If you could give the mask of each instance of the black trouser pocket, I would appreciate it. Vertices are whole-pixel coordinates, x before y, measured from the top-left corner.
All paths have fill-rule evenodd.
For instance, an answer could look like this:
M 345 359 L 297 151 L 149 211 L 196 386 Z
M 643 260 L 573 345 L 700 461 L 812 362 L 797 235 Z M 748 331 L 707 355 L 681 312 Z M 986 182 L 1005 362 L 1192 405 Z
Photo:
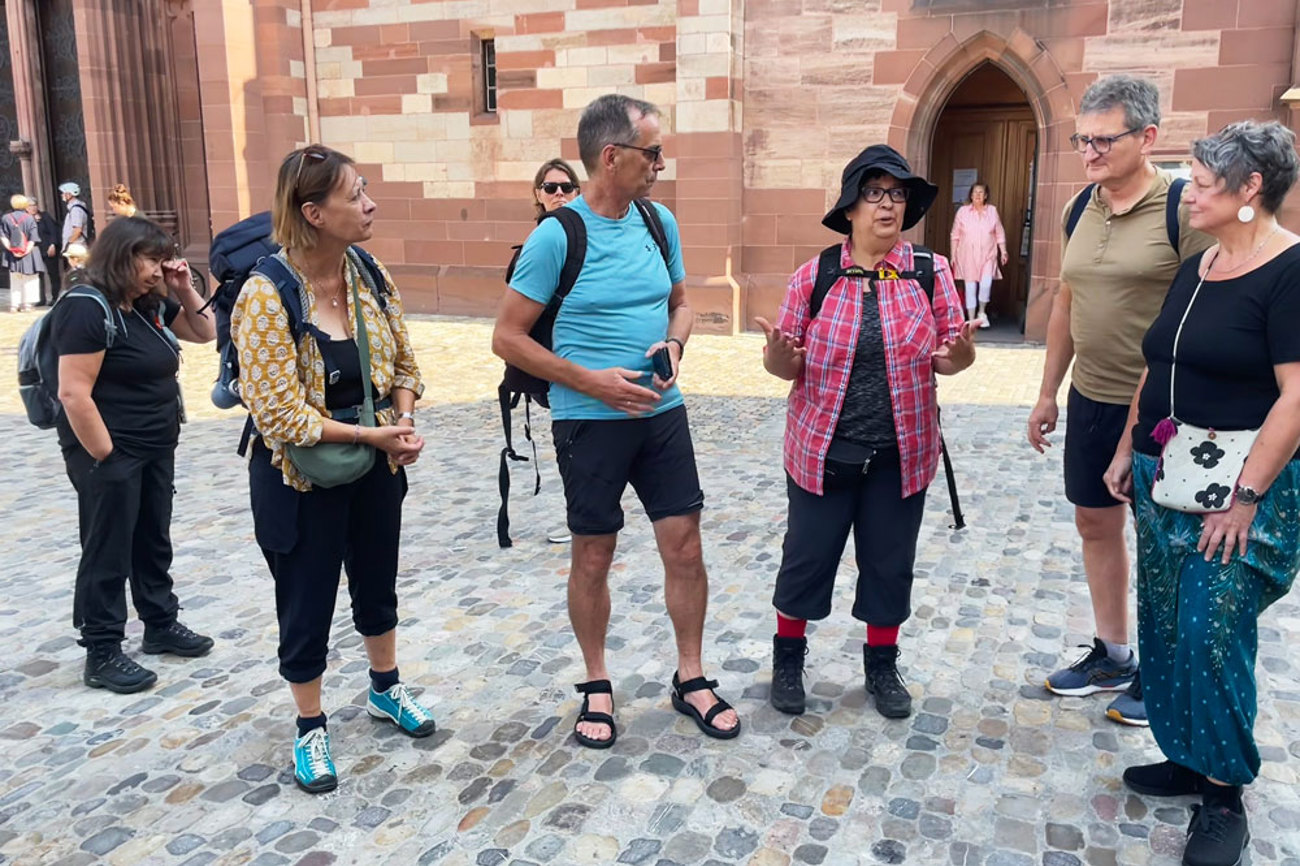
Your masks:
M 823 485 L 826 490 L 839 490 L 855 486 L 861 482 L 866 471 L 868 463 L 864 462 L 845 462 L 827 459 L 824 465 Z

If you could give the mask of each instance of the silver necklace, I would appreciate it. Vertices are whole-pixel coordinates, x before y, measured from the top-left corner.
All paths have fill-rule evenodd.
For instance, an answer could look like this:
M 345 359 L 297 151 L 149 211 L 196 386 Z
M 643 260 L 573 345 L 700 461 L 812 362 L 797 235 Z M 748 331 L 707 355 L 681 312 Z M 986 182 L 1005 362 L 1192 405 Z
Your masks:
M 1262 251 L 1265 246 L 1280 229 L 1280 224 L 1275 224 L 1274 228 L 1261 241 L 1250 256 L 1236 265 L 1230 268 L 1221 268 L 1220 274 L 1228 274 L 1240 270 L 1254 260 Z M 1218 255 L 1215 258 L 1206 269 L 1206 275 L 1208 276 L 1212 267 L 1217 263 Z

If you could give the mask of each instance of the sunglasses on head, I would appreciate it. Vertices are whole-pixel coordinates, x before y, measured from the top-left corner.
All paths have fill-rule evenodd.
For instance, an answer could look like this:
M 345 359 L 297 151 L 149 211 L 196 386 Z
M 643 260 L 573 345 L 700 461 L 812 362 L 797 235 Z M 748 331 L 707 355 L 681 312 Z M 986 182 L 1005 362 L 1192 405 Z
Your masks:
M 299 182 L 306 159 L 310 157 L 314 160 L 322 161 L 326 159 L 326 154 L 320 152 L 309 148 L 304 148 L 301 153 L 297 168 L 295 175 L 294 184 L 295 190 Z
M 578 185 L 571 182 L 543 182 L 539 188 L 547 194 L 552 195 L 558 191 L 567 195 L 572 193 L 578 189 Z

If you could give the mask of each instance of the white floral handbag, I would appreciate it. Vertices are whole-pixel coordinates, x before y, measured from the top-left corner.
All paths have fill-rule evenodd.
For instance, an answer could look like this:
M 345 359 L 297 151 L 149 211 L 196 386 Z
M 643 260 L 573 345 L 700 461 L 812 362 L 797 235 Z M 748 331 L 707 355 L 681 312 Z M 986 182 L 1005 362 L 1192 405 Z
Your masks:
M 1174 407 L 1174 386 L 1178 343 L 1189 312 L 1205 280 L 1202 276 L 1183 315 L 1175 335 L 1170 372 L 1170 415 L 1156 426 L 1151 435 L 1162 447 L 1151 492 L 1153 501 L 1161 506 L 1189 513 L 1225 512 L 1231 507 L 1237 482 L 1259 430 L 1225 431 L 1199 427 L 1178 420 Z

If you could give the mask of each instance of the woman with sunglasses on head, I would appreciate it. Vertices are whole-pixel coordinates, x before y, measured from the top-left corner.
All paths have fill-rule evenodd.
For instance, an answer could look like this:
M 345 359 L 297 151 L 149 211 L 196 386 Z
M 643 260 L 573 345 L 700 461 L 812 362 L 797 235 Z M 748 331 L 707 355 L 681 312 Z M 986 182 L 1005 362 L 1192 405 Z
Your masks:
M 827 228 L 847 236 L 838 249 L 838 272 L 814 312 L 820 256 L 802 265 L 792 277 L 776 325 L 757 319 L 767 336 L 763 366 L 775 376 L 791 381 L 784 447 L 788 500 L 788 526 L 773 600 L 777 621 L 770 702 L 779 711 L 798 715 L 806 709 L 803 681 L 807 621 L 824 619 L 830 612 L 836 574 L 849 531 L 853 529 L 858 573 L 854 618 L 866 622 L 865 684 L 879 714 L 896 719 L 910 715 L 912 699 L 897 669 L 899 627 L 908 618 L 916 547 L 927 487 L 935 476 L 941 451 L 934 374 L 954 375 L 974 363 L 973 323 L 965 322 L 947 260 L 933 255 L 933 298 L 915 277 L 918 257 L 901 233 L 920 221 L 939 189 L 913 173 L 903 156 L 885 144 L 868 147 L 845 167 L 839 200 L 822 221 Z
M 116 219 L 99 235 L 84 269 L 73 272 L 73 284 L 51 311 L 50 333 L 58 356 L 58 394 L 63 410 L 56 423 L 69 479 L 77 491 L 82 552 L 73 601 L 73 619 L 87 653 L 83 680 L 89 686 L 121 693 L 138 692 L 155 684 L 157 675 L 123 654 L 127 584 L 144 627 L 142 651 L 195 657 L 207 654 L 214 642 L 177 621 L 179 603 L 173 592 L 171 526 L 175 458 L 183 412 L 178 374 L 181 349 L 176 337 L 197 344 L 214 339 L 214 322 L 201 311 L 204 302 L 190 287 L 188 264 L 173 257 L 174 242 L 158 225 L 139 217 Z
M 320 696 L 341 567 L 346 569 L 354 626 L 362 636 L 370 666 L 367 713 L 392 722 L 405 734 L 420 738 L 434 733 L 434 719 L 399 679 L 396 654 L 398 552 L 402 504 L 407 488 L 404 467 L 415 463 L 425 442 L 415 433 L 414 404 L 423 388 L 397 290 L 386 270 L 356 245 L 372 238 L 375 207 L 351 158 L 318 144 L 288 154 L 280 167 L 272 211 L 273 235 L 283 249 L 248 278 L 232 311 L 231 336 L 239 354 L 239 385 L 256 430 L 250 463 L 250 490 L 256 535 L 274 579 L 279 635 L 279 671 L 289 683 L 298 713 L 294 751 L 295 781 L 309 794 L 332 790 L 338 785 Z M 301 324 L 289 319 L 300 312 Z

